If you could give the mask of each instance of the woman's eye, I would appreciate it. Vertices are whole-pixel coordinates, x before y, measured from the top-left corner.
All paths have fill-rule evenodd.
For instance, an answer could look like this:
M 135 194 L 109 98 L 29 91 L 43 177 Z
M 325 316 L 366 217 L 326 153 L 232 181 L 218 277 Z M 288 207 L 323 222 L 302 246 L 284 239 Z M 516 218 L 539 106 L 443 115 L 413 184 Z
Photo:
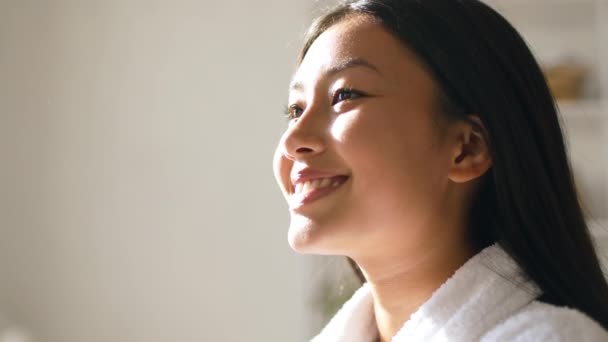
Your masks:
M 334 95 L 333 102 L 332 100 L 332 105 L 334 105 L 338 103 L 346 100 L 350 100 L 362 97 L 365 95 L 361 93 L 350 88 L 343 88 L 337 90 Z
M 287 106 L 284 111 L 285 116 L 288 120 L 292 120 L 298 118 L 302 115 L 303 111 L 298 105 L 292 104 L 294 105 Z

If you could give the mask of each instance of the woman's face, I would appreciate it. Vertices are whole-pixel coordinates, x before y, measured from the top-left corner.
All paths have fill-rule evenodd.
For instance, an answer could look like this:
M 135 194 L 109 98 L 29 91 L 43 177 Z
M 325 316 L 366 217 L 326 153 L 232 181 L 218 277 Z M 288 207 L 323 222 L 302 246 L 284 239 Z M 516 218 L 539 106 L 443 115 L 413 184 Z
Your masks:
M 291 247 L 300 252 L 353 256 L 364 251 L 419 242 L 424 239 L 433 238 L 437 232 L 428 229 L 440 218 L 445 205 L 444 197 L 448 182 L 448 171 L 454 152 L 442 139 L 435 109 L 435 93 L 433 81 L 414 56 L 399 41 L 368 17 L 357 16 L 334 25 L 315 40 L 295 74 L 290 88 L 288 107 L 292 117 L 275 153 L 274 164 L 275 176 L 288 203 L 291 219 L 288 236 Z

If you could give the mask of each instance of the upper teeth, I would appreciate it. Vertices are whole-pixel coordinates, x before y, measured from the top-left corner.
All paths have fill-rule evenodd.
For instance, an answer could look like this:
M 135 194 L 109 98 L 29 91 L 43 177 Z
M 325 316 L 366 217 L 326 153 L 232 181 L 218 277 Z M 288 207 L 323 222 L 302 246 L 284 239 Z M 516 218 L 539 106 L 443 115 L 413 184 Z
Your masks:
M 319 179 L 310 180 L 303 182 L 295 184 L 295 194 L 301 193 L 305 193 L 314 189 L 319 188 L 323 188 L 331 186 L 335 187 L 339 186 L 341 182 L 339 178 L 332 181 L 332 178 L 317 178 Z

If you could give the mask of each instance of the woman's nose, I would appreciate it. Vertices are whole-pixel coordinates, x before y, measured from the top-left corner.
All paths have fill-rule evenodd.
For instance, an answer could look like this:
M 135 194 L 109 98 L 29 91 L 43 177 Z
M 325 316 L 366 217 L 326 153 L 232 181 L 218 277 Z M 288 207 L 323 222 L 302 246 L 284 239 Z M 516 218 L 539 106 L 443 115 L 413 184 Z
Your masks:
M 327 123 L 318 113 L 314 113 L 310 111 L 305 111 L 301 116 L 293 121 L 283 136 L 282 143 L 285 157 L 292 160 L 298 160 L 305 159 L 323 152 L 326 146 L 325 133 L 327 130 Z

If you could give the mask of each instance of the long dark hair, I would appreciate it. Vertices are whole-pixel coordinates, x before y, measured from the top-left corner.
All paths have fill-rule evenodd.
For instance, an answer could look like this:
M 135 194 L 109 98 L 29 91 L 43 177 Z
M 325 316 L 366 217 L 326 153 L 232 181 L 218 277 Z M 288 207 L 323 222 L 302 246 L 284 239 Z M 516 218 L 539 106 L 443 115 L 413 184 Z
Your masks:
M 539 286 L 543 293 L 540 300 L 547 303 L 575 308 L 587 314 L 608 330 L 608 287 L 600 266 L 577 196 L 555 104 L 541 69 L 521 36 L 502 16 L 488 6 L 476 0 L 356 0 L 344 2 L 315 21 L 310 29 L 300 57 L 300 63 L 315 39 L 332 25 L 352 15 L 363 14 L 372 16 L 414 53 L 434 78 L 438 89 L 438 101 L 443 115 L 455 120 L 466 120 L 467 114 L 477 114 L 486 128 L 493 165 L 472 204 L 470 226 L 471 238 L 479 249 L 497 243 L 519 264 L 529 278 Z M 359 278 L 365 280 L 354 262 L 350 260 Z

